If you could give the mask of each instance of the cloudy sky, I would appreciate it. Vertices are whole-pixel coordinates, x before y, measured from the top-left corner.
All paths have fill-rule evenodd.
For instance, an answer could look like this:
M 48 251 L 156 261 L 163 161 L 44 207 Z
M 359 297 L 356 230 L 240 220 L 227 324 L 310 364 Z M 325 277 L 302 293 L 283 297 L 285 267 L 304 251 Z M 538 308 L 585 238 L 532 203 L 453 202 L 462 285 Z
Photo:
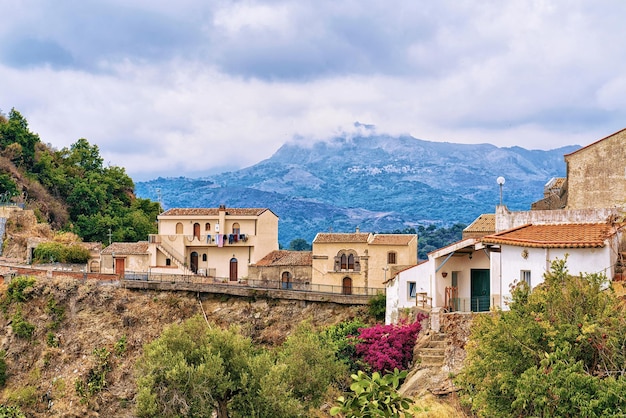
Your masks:
M 574 144 L 586 145 L 626 126 L 626 2 L 622 0 L 491 0 L 479 1 L 269 0 L 265 1 L 147 0 L 0 0 L 0 109 L 6 114 L 13 106 L 26 117 L 33 132 L 58 149 L 83 137 L 99 147 L 105 162 L 124 167 L 136 181 L 162 176 L 193 176 L 251 165 L 270 156 L 283 144 L 298 137 L 311 142 L 353 132 L 355 122 L 375 125 L 378 134 L 409 134 L 427 140 L 547 149 Z

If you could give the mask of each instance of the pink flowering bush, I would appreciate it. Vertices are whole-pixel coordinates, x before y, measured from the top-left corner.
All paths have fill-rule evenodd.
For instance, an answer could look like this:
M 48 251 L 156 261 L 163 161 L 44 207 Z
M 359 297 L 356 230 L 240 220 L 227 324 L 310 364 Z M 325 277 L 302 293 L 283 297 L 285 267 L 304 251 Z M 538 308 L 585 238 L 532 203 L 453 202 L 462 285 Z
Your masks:
M 408 368 L 413 356 L 413 350 L 418 334 L 421 329 L 421 321 L 427 316 L 422 313 L 418 314 L 415 322 L 410 324 L 402 323 L 398 324 L 384 325 L 379 324 L 369 328 L 361 328 L 356 345 L 356 354 L 370 367 L 372 371 L 385 372 L 393 371 L 394 369 L 405 370 Z

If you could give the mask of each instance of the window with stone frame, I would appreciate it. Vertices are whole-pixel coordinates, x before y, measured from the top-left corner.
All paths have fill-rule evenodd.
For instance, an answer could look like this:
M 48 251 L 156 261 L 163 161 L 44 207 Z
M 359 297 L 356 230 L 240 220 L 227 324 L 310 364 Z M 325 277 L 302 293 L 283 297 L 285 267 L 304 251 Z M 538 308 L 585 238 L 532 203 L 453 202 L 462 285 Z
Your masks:
M 387 264 L 396 264 L 397 262 L 397 256 L 396 252 L 390 251 L 392 252 L 388 252 L 387 257 Z
M 360 262 L 358 256 L 354 250 L 341 250 L 334 259 L 334 271 L 360 271 Z

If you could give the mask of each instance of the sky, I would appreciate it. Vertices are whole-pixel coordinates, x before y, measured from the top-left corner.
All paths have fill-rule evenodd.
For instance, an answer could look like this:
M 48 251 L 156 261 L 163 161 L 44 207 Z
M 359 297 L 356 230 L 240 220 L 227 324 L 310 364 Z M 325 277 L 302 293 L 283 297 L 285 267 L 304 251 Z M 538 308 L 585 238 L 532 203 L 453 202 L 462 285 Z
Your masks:
M 84 138 L 98 146 L 105 163 L 123 167 L 135 181 L 174 176 L 197 176 L 246 167 L 270 157 L 282 144 L 292 141 L 306 143 L 359 133 L 360 124 L 373 125 L 377 134 L 410 135 L 424 140 L 460 143 L 490 143 L 501 147 L 520 146 L 529 149 L 551 149 L 573 144 L 586 145 L 626 127 L 626 3 L 622 0 L 481 0 L 398 1 L 352 0 L 229 1 L 223 0 L 83 0 L 0 0 L 0 108 L 5 115 L 14 107 L 28 120 L 30 129 L 58 150 Z

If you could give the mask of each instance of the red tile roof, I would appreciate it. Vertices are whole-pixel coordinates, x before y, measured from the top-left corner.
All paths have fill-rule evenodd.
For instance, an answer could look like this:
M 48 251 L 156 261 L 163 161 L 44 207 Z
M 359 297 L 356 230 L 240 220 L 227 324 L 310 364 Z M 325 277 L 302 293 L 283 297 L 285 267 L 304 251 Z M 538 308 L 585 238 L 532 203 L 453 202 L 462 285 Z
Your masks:
M 376 234 L 373 238 L 369 243 L 373 245 L 407 245 L 413 240 L 417 238 L 417 236 L 413 234 Z
M 172 208 L 162 213 L 160 216 L 218 216 L 220 208 Z M 226 215 L 235 216 L 258 216 L 270 209 L 264 208 L 225 208 Z
M 486 236 L 481 239 L 483 243 L 513 245 L 517 246 L 547 248 L 585 248 L 604 247 L 608 238 L 617 232 L 614 228 L 607 224 L 565 224 L 543 225 L 525 225 L 496 234 Z
M 126 255 L 143 255 L 148 254 L 148 247 L 149 245 L 147 241 L 141 241 L 133 243 L 119 242 L 113 243 L 102 250 L 101 254 L 109 254 L 116 253 Z
M 276 250 L 271 252 L 256 263 L 256 266 L 311 266 L 312 264 L 312 251 L 298 251 Z
M 482 214 L 476 219 L 468 226 L 463 230 L 464 233 L 471 232 L 495 232 L 495 214 Z
M 369 233 L 318 233 L 315 238 L 313 242 L 316 243 L 367 243 L 369 239 L 370 235 Z

